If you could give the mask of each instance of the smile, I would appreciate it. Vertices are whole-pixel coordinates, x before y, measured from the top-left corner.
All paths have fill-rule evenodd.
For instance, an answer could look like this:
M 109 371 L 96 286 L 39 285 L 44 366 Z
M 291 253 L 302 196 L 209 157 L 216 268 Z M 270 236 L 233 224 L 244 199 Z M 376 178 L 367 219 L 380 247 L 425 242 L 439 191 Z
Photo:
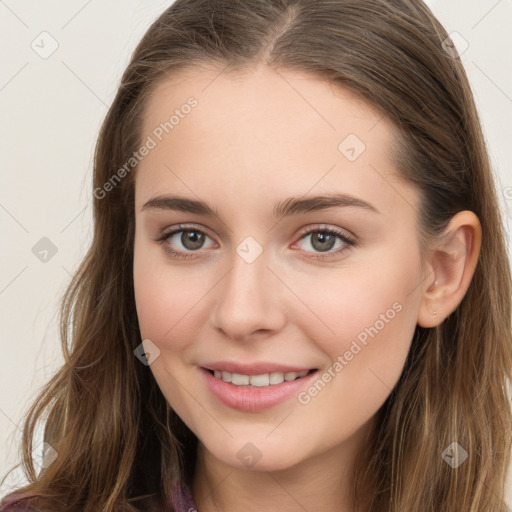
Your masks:
M 305 370 L 298 373 L 296 372 L 286 372 L 288 373 L 278 372 L 266 373 L 258 375 L 249 375 L 227 372 L 229 371 L 214 370 L 213 373 L 215 377 L 222 380 L 227 383 L 230 383 L 236 386 L 243 386 L 262 387 L 278 385 L 286 381 L 293 381 L 308 374 L 310 370 Z
M 241 368 L 240 365 L 218 364 L 215 368 L 197 367 L 207 390 L 216 402 L 228 407 L 239 411 L 256 413 L 288 401 L 309 385 L 318 373 L 318 369 L 288 368 L 284 371 L 278 371 L 278 366 L 269 369 L 269 365 L 264 365 Z M 281 365 L 280 370 L 285 369 Z

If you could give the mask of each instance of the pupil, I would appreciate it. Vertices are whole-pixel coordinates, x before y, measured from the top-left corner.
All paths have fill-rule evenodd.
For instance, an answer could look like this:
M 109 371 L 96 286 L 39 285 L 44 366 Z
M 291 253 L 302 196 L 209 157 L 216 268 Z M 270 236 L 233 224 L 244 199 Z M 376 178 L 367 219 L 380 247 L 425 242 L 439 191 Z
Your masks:
M 182 235 L 181 240 L 184 246 L 191 250 L 200 248 L 203 242 L 204 234 L 194 231 L 184 231 Z
M 335 239 L 333 235 L 328 233 L 322 233 L 318 232 L 313 238 L 313 246 L 317 249 L 321 251 L 326 251 L 332 249 Z M 317 242 L 319 240 L 320 244 L 318 246 Z

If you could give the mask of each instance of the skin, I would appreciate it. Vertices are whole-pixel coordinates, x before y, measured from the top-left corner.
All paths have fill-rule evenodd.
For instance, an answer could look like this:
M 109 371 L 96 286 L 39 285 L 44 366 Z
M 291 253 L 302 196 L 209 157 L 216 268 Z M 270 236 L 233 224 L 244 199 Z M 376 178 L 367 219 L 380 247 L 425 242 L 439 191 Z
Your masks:
M 136 303 L 142 339 L 149 339 L 161 351 L 149 367 L 167 400 L 199 439 L 199 452 L 192 493 L 201 512 L 217 510 L 352 511 L 347 485 L 353 462 L 364 442 L 376 413 L 400 377 L 416 325 L 435 327 L 459 305 L 469 285 L 480 249 L 481 231 L 477 217 L 470 212 L 461 212 L 451 220 L 445 239 L 426 254 L 426 264 L 422 269 L 417 223 L 419 192 L 398 176 L 389 156 L 395 130 L 385 117 L 351 93 L 312 76 L 258 65 L 244 72 L 224 73 L 204 66 L 192 68 L 158 84 L 147 106 L 142 130 L 145 138 L 192 95 L 199 103 L 140 163 L 135 180 L 136 226 L 134 254 L 134 280 Z M 318 369 L 321 376 L 347 351 L 358 334 L 377 322 L 395 303 L 402 309 L 305 405 L 294 395 L 284 403 L 260 412 L 242 412 L 221 404 L 198 376 L 198 366 L 212 360 L 271 361 Z M 378 212 L 359 207 L 338 207 L 277 219 L 271 217 L 274 204 L 286 198 L 335 192 L 350 194 L 371 204 Z M 219 214 L 213 217 L 173 210 L 142 208 L 149 199 L 170 194 L 208 202 Z M 195 251 L 181 242 L 181 232 L 161 243 L 154 241 L 165 231 L 184 223 L 207 233 L 203 245 Z M 332 227 L 356 240 L 357 246 L 345 246 L 340 239 L 325 253 L 314 244 L 315 233 L 303 236 L 303 231 Z M 367 148 L 352 162 L 337 148 L 348 134 L 356 134 Z M 251 264 L 244 260 L 235 250 L 250 235 L 263 250 Z M 251 468 L 236 455 L 250 441 L 262 456 Z M 166 245 L 193 257 L 176 260 L 164 250 Z

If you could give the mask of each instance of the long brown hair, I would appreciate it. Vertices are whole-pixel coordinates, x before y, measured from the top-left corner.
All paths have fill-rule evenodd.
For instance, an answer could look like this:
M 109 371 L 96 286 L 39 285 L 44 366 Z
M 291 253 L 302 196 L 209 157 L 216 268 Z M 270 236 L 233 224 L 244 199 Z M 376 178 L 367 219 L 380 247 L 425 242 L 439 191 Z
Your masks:
M 398 173 L 416 185 L 421 197 L 420 232 L 426 240 L 440 235 L 453 215 L 462 210 L 474 211 L 482 224 L 483 240 L 479 260 L 470 287 L 458 308 L 435 329 L 417 327 L 401 378 L 377 414 L 375 431 L 355 471 L 353 493 L 358 512 L 454 512 L 503 512 L 504 483 L 511 450 L 512 418 L 506 386 L 512 375 L 511 278 L 498 202 L 480 122 L 465 71 L 459 59 L 444 51 L 442 43 L 449 35 L 420 0 L 178 0 L 153 23 L 134 52 L 100 132 L 95 154 L 94 189 L 98 190 L 118 171 L 141 145 L 142 118 L 147 99 L 158 81 L 196 63 L 213 63 L 221 69 L 241 69 L 262 62 L 273 67 L 307 72 L 351 90 L 385 114 L 397 127 L 401 150 L 394 153 Z M 197 439 L 169 407 L 149 370 L 132 353 L 141 342 L 133 293 L 134 193 L 135 168 L 106 194 L 94 193 L 94 239 L 62 302 L 61 334 L 65 363 L 28 411 L 23 433 L 23 465 L 30 482 L 22 491 L 37 495 L 40 510 L 92 511 L 140 510 L 147 496 L 161 511 L 172 508 L 172 484 L 180 479 L 190 484 L 194 469 Z M 46 440 L 59 455 L 53 463 L 36 475 L 31 454 L 35 427 L 44 420 Z M 467 459 L 456 469 L 442 455 L 454 441 L 467 452 Z

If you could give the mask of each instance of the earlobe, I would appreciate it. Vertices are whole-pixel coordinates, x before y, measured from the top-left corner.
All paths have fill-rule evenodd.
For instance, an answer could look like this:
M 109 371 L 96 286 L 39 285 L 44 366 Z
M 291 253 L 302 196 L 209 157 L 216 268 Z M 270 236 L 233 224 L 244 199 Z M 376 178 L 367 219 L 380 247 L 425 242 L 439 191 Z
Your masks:
M 451 220 L 440 240 L 429 251 L 430 257 L 428 262 L 430 270 L 428 279 L 425 279 L 417 322 L 421 327 L 434 327 L 438 325 L 457 308 L 464 297 L 473 277 L 481 247 L 481 227 L 478 217 L 471 211 L 462 211 L 455 215 Z

